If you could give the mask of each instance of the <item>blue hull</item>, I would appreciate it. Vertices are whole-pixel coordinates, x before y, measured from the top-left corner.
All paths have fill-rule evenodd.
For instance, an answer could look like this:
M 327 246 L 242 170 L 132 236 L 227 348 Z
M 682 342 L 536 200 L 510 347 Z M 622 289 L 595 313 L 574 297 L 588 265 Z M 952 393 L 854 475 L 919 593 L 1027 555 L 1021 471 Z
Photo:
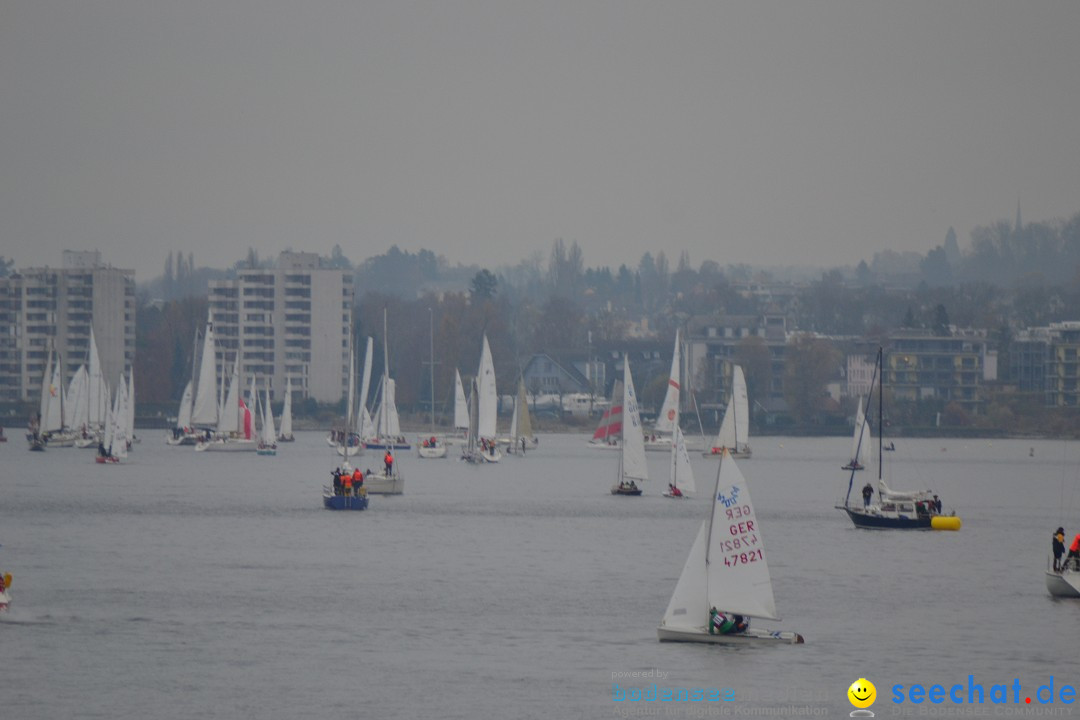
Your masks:
M 367 509 L 369 501 L 367 497 L 356 497 L 340 495 L 323 496 L 325 509 L 336 510 L 363 510 Z
M 905 516 L 897 517 L 887 517 L 865 513 L 852 508 L 843 508 L 856 527 L 868 529 L 893 529 L 916 530 L 931 530 L 931 517 L 928 515 L 912 517 Z
M 399 442 L 395 443 L 391 443 L 365 442 L 363 445 L 364 449 L 379 450 L 384 450 L 388 449 L 393 450 L 410 450 L 412 446 L 408 443 L 403 443 Z

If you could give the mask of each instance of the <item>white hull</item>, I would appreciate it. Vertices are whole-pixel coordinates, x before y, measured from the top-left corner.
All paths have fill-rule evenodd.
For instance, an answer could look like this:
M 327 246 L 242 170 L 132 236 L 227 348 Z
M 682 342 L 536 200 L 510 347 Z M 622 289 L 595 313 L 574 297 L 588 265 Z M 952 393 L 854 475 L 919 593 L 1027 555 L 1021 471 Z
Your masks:
M 671 452 L 671 447 L 672 437 L 668 435 L 661 436 L 657 434 L 655 437 L 650 435 L 645 438 L 645 447 L 646 451 L 663 452 Z M 691 452 L 699 452 L 703 449 L 700 442 L 696 443 L 688 439 L 686 442 L 687 450 Z
M 221 452 L 254 452 L 257 448 L 257 444 L 252 440 L 211 440 L 211 441 L 198 443 L 195 447 L 195 451 L 200 452 L 206 451 Z
M 605 450 L 621 450 L 621 443 L 617 442 L 598 442 L 590 441 L 587 446 L 592 449 Z
M 173 446 L 196 445 L 199 441 L 198 436 L 193 434 L 185 434 L 175 438 L 170 434 L 166 436 L 166 444 Z
M 373 494 L 394 495 L 403 494 L 405 478 L 401 475 L 387 476 L 383 474 L 369 473 L 371 474 L 365 474 L 363 487 L 367 490 L 368 494 Z
M 719 644 L 753 644 L 757 643 L 800 644 L 804 643 L 804 639 L 800 634 L 789 631 L 776 631 L 770 632 L 750 627 L 745 633 L 727 634 L 709 634 L 705 628 L 677 628 L 661 626 L 657 630 L 658 639 L 663 642 L 689 642 Z
M 421 443 L 417 442 L 417 447 L 418 457 L 426 459 L 432 459 L 445 458 L 447 454 L 447 446 L 441 443 L 434 446 L 425 446 Z
M 1075 598 L 1080 597 L 1080 572 L 1068 570 L 1060 574 L 1049 571 L 1045 572 L 1047 589 L 1054 597 L 1062 597 Z

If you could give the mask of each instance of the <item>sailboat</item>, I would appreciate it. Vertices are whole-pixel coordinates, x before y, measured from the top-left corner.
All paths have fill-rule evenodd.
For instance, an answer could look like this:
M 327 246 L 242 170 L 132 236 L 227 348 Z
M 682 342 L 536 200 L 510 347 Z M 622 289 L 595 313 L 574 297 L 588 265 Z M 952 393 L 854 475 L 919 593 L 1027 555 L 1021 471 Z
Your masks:
M 938 498 L 929 490 L 904 492 L 891 490 L 884 480 L 881 447 L 883 440 L 883 351 L 879 347 L 872 386 L 876 380 L 878 395 L 878 503 L 871 503 L 873 488 L 868 482 L 864 490 L 864 504 L 860 507 L 850 503 L 850 497 L 856 470 L 850 470 L 849 483 L 843 505 L 837 505 L 836 508 L 845 511 L 856 527 L 869 529 L 940 530 L 960 530 L 962 521 L 954 512 L 949 515 L 942 514 Z M 869 410 L 873 392 L 872 390 L 865 407 Z
M 355 353 L 350 340 L 349 371 L 346 400 L 346 418 L 344 430 L 332 430 L 326 441 L 335 448 L 337 453 L 344 457 L 350 457 L 362 453 L 362 432 L 357 432 L 356 425 L 357 421 L 355 387 Z M 363 408 L 369 377 L 372 352 L 372 339 L 368 336 L 365 363 L 365 373 L 364 389 L 360 397 L 359 406 Z
M 292 423 L 292 397 L 291 378 L 287 377 L 285 394 L 281 419 L 277 437 L 277 442 L 294 442 L 295 438 L 293 434 Z
M 509 435 L 506 441 L 508 453 L 524 456 L 528 448 L 535 448 L 538 444 L 538 439 L 533 433 L 531 419 L 528 407 L 526 391 L 523 379 L 519 379 L 518 390 L 514 406 Z
M 616 381 L 613 386 L 611 403 L 603 413 L 597 428 L 589 442 L 589 447 L 603 449 L 618 449 L 621 441 L 623 422 L 623 407 L 622 403 L 623 385 L 620 381 Z
M 30 450 L 41 451 L 47 447 L 71 447 L 74 443 L 74 435 L 65 428 L 66 393 L 62 383 L 62 361 L 56 350 L 50 350 L 43 378 L 39 406 L 39 416 L 37 424 L 33 426 L 27 437 L 30 444 Z
M 219 409 L 217 399 L 217 377 L 214 336 L 212 319 L 209 315 L 203 339 L 198 376 L 193 378 L 193 382 L 197 382 L 193 400 L 190 427 L 196 437 L 196 444 L 201 440 L 209 440 L 212 436 L 212 430 L 217 426 L 219 418 Z
M 259 441 L 257 447 L 257 455 L 272 456 L 276 455 L 277 445 L 277 433 L 274 422 L 270 401 L 270 397 L 269 388 L 265 388 L 265 400 L 262 404 L 262 424 Z
M 724 449 L 728 449 L 734 458 L 750 459 L 752 453 L 748 442 L 749 412 L 748 396 L 745 379 L 741 366 L 734 365 L 732 375 L 732 392 L 721 425 L 718 435 L 711 448 L 703 453 L 706 457 L 721 455 Z
M 412 448 L 401 432 L 395 397 L 395 381 L 389 376 L 388 336 L 387 313 L 384 307 L 384 332 L 383 336 L 384 352 L 383 375 L 380 385 L 380 403 L 376 412 L 375 425 L 375 435 L 369 438 L 365 436 L 364 443 L 365 449 L 392 450 L 408 450 Z
M 669 378 L 664 400 L 652 431 L 645 438 L 645 447 L 647 451 L 670 451 L 674 437 L 674 431 L 679 421 L 679 415 L 681 391 L 681 353 L 679 332 L 677 329 Z
M 663 497 L 676 498 L 686 498 L 696 492 L 694 476 L 687 449 L 685 437 L 681 430 L 680 426 L 675 424 L 670 453 L 669 488 L 663 493 Z
M 851 460 L 840 469 L 851 471 L 860 471 L 869 466 L 871 461 L 871 443 L 869 427 L 863 407 L 863 400 L 861 396 L 859 398 L 855 423 Z
M 721 456 L 709 517 L 702 523 L 657 632 L 660 641 L 738 644 L 762 642 L 800 644 L 805 641 L 800 634 L 789 631 L 768 631 L 749 627 L 749 617 L 779 621 L 759 522 L 756 516 L 746 480 L 732 458 L 729 450 L 725 449 Z
M 460 444 L 466 444 L 468 440 L 469 418 L 469 404 L 466 398 L 459 370 L 455 367 L 454 404 L 453 402 L 454 416 L 453 420 L 454 432 L 444 436 L 443 440 L 447 445 Z
M 624 356 L 624 375 L 622 404 L 624 421 L 623 426 L 623 437 L 620 449 L 618 472 L 616 482 L 611 489 L 612 495 L 638 496 L 642 494 L 644 483 L 649 479 L 644 444 L 644 440 L 636 395 L 630 370 L 628 356 Z
M 99 464 L 117 463 L 127 457 L 130 442 L 131 432 L 127 425 L 129 418 L 128 408 L 129 400 L 127 387 L 122 376 L 118 384 L 114 401 L 107 412 L 105 434 L 94 462 Z
M 498 401 L 495 372 L 489 343 L 485 333 L 482 340 L 482 349 L 480 362 L 475 380 L 476 390 L 477 424 L 475 436 L 483 461 L 490 463 L 498 463 L 502 456 L 497 446 L 497 405 Z
M 251 409 L 247 407 L 240 393 L 239 366 L 238 358 L 235 358 L 226 396 L 219 417 L 216 434 L 210 439 L 201 441 L 195 445 L 195 451 L 256 451 L 257 445 L 253 432 Z
M 432 459 L 445 458 L 447 454 L 447 446 L 444 440 L 435 433 L 435 397 L 434 374 L 434 336 L 433 313 L 431 317 L 430 338 L 429 374 L 430 411 L 431 421 L 429 437 L 419 439 L 417 443 L 417 450 L 419 458 Z

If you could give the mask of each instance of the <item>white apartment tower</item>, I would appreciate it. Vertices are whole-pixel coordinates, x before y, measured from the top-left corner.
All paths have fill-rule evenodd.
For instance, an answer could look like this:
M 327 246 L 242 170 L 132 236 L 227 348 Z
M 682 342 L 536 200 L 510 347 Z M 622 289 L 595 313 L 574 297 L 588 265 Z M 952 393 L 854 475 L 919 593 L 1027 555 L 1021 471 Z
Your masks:
M 352 274 L 348 271 L 321 267 L 319 255 L 312 253 L 282 252 L 274 269 L 253 268 L 239 270 L 236 279 L 210 282 L 209 303 L 219 355 L 230 368 L 238 353 L 242 387 L 248 387 L 253 376 L 260 389 L 269 386 L 274 401 L 282 399 L 288 378 L 296 399 L 310 397 L 319 402 L 332 403 L 341 400 L 347 384 L 349 333 L 354 295 Z
M 91 327 L 94 332 L 104 375 L 111 388 L 134 362 L 135 344 L 135 270 L 115 268 L 102 264 L 100 252 L 63 251 L 63 268 L 24 268 L 0 280 L 0 402 L 38 401 L 49 351 L 55 349 L 60 356 L 67 384 L 80 365 L 88 362 Z

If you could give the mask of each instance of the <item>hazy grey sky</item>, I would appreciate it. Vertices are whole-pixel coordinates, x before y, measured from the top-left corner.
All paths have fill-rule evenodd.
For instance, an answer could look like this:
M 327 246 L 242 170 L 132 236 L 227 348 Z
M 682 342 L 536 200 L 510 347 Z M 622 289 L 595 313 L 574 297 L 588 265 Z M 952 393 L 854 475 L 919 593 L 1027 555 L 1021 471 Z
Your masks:
M 160 273 L 168 250 L 193 251 L 198 265 L 229 266 L 254 245 L 264 257 L 287 247 L 328 253 L 337 242 L 356 261 L 395 245 L 492 267 L 548 252 L 556 237 L 581 244 L 587 265 L 636 264 L 642 253 L 664 251 L 673 262 L 685 248 L 693 263 L 839 264 L 859 261 L 886 247 L 926 253 L 954 226 L 964 248 L 973 227 L 1013 217 L 1019 199 L 1026 220 L 1051 220 L 1080 212 L 1080 2 L 1036 0 L 649 2 L 443 0 L 432 2 L 233 0 L 0 0 L 0 252 L 22 266 L 60 263 L 62 249 L 100 249 L 111 264 L 135 268 L 141 280 Z

